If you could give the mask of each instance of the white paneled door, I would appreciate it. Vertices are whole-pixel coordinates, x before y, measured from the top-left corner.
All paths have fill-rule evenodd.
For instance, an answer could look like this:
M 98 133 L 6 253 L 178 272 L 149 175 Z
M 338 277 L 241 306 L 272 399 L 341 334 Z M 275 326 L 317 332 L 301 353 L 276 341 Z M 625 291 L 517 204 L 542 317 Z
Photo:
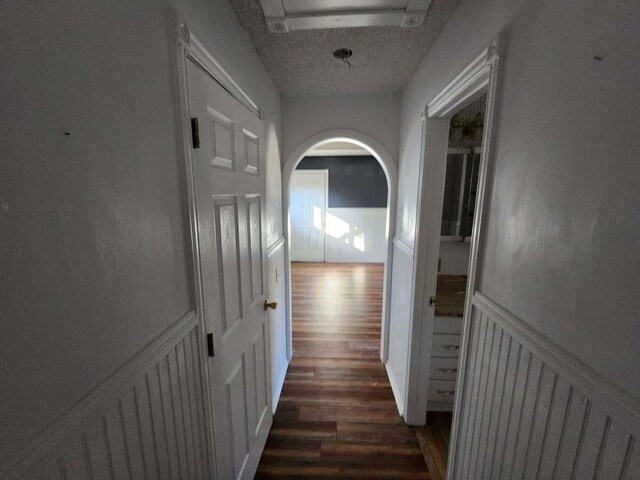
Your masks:
M 297 170 L 293 172 L 290 185 L 291 247 L 291 260 L 306 262 L 325 262 L 325 234 L 328 186 L 328 170 Z
M 263 154 L 263 127 L 261 119 L 230 94 L 204 70 L 190 60 L 187 64 L 189 117 L 192 125 L 192 153 L 195 204 L 197 223 L 201 286 L 206 330 L 212 334 L 213 354 L 209 361 L 210 393 L 213 406 L 216 478 L 225 479 L 253 478 L 272 422 L 269 359 L 269 332 L 265 307 L 265 269 L 266 260 L 264 223 L 265 189 Z

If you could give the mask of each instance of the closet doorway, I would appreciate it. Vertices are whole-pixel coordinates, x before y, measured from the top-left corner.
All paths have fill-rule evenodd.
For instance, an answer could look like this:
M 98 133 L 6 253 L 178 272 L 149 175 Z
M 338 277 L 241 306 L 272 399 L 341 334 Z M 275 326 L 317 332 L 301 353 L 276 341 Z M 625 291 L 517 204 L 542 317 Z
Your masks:
M 327 169 L 321 170 L 295 170 L 292 176 L 290 189 L 291 221 L 291 261 L 314 262 L 326 262 L 326 226 L 329 180 L 329 173 Z

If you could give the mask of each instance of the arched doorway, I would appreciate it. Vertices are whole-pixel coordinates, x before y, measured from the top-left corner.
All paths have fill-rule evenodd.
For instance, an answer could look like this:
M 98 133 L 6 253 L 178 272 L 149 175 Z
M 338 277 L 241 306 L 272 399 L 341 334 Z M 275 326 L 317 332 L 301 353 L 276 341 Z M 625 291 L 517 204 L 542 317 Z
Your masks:
M 388 351 L 390 294 L 391 290 L 392 242 L 395 229 L 397 189 L 397 168 L 390 153 L 377 141 L 365 134 L 354 130 L 342 129 L 322 132 L 309 138 L 300 144 L 288 158 L 282 169 L 283 214 L 285 225 L 285 237 L 286 241 L 285 258 L 287 273 L 286 277 L 287 345 L 287 358 L 291 360 L 292 352 L 292 313 L 291 290 L 291 258 L 290 254 L 291 236 L 290 207 L 290 190 L 292 175 L 298 165 L 309 151 L 322 145 L 333 142 L 344 142 L 353 144 L 368 151 L 378 162 L 382 168 L 387 179 L 388 190 L 386 232 L 387 252 L 384 268 L 382 320 L 381 330 L 380 355 L 382 362 L 386 363 Z

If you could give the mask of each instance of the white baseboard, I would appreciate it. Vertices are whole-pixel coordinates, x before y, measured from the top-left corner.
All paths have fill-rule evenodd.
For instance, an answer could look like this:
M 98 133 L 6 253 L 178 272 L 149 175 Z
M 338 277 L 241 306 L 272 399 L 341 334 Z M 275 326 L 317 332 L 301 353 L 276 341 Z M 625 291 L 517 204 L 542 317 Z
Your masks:
M 272 402 L 272 407 L 274 415 L 277 408 L 284 384 L 286 376 L 290 362 L 290 360 L 287 360 L 285 367 L 281 373 L 277 377 L 272 378 L 273 388 L 273 393 L 274 391 Z
M 385 368 L 391 387 L 398 411 L 400 416 L 404 416 L 404 399 L 403 394 L 398 385 L 394 375 L 393 370 L 389 368 L 388 363 L 386 363 Z

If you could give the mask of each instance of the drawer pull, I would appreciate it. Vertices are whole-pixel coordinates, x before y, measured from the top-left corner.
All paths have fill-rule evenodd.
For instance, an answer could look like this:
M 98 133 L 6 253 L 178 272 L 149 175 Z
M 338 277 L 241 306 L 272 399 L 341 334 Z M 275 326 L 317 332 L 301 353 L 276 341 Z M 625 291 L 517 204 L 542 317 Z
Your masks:
M 448 374 L 453 374 L 457 373 L 457 368 L 439 368 L 438 370 L 441 372 Z
M 437 393 L 441 395 L 449 397 L 454 395 L 455 394 L 455 390 L 437 390 Z
M 444 349 L 448 351 L 452 351 L 459 350 L 460 346 L 458 345 L 444 345 L 443 348 Z

